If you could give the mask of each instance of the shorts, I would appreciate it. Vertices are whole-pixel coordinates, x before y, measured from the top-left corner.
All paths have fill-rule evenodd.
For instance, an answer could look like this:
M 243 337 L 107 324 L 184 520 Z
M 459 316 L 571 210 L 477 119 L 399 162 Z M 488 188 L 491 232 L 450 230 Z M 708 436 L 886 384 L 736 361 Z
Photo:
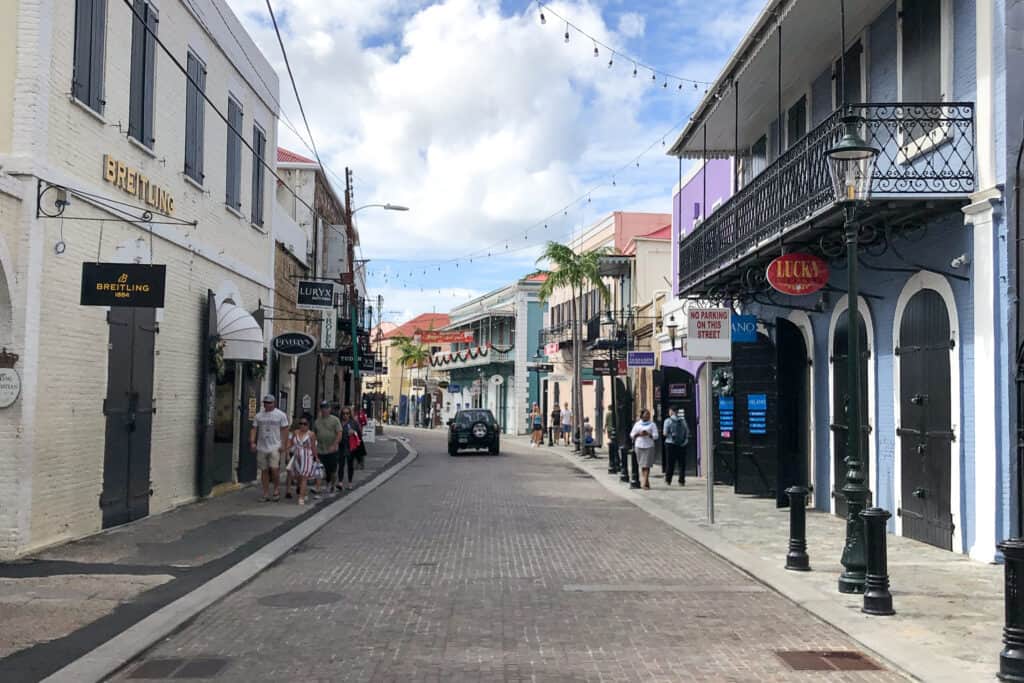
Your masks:
M 280 453 L 277 449 L 272 451 L 257 451 L 256 461 L 258 470 L 278 469 L 280 464 Z
M 566 424 L 563 424 L 561 428 L 562 433 L 567 434 L 570 432 L 570 425 Z
M 339 451 L 335 451 L 330 453 L 322 453 L 318 455 L 325 471 L 325 477 L 329 480 L 336 478 L 339 462 Z

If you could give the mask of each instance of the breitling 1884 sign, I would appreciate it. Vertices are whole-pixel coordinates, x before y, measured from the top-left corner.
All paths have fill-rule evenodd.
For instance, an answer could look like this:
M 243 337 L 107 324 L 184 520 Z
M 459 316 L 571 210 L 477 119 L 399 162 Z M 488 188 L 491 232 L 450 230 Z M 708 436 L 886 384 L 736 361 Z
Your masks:
M 97 263 L 83 262 L 80 304 L 86 306 L 107 306 L 159 308 L 164 307 L 166 269 L 165 265 L 126 264 L 114 263 Z

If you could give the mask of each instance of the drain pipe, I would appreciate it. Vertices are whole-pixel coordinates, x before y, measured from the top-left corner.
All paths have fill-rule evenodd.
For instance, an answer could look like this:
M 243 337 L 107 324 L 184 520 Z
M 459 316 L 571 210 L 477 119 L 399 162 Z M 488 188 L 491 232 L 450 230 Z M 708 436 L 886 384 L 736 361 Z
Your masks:
M 1024 122 L 1022 122 L 1022 139 L 1018 149 L 1014 171 L 1013 201 L 1014 207 L 1014 233 L 1016 264 L 1015 282 L 1016 314 L 1015 320 L 1016 364 L 1016 372 L 1017 404 L 1016 408 L 1017 422 L 1016 426 L 1017 440 L 1016 446 L 1017 458 L 1016 467 L 1017 493 L 1017 536 L 1024 539 L 1024 326 L 1021 321 L 1024 316 L 1024 266 L 1024 238 L 1021 233 L 1021 166 L 1024 155 Z

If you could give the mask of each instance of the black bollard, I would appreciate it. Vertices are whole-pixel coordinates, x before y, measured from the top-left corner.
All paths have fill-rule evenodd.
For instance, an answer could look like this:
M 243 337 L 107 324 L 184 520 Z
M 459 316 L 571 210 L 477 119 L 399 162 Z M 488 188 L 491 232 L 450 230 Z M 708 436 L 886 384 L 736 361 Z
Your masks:
M 609 433 L 608 440 L 608 468 L 607 472 L 610 474 L 618 474 L 618 464 L 616 455 L 618 447 L 616 443 L 615 433 Z
M 553 438 L 554 431 L 554 427 L 549 427 L 548 430 L 548 445 L 549 447 L 553 447 L 554 443 Z
M 1012 538 L 999 543 L 996 547 L 1004 554 L 1004 598 L 1005 620 L 1003 632 L 1003 649 L 1000 654 L 1000 667 L 997 678 L 1006 681 L 1024 681 L 1024 584 L 1024 538 Z
M 810 571 L 809 557 L 806 551 L 807 546 L 806 539 L 806 498 L 809 492 L 807 488 L 802 486 L 793 486 L 786 489 L 790 503 L 790 532 L 788 552 L 786 558 L 785 569 L 796 571 Z
M 632 470 L 632 476 L 630 482 L 630 489 L 641 489 L 640 474 L 640 470 L 634 446 L 629 449 L 630 463 Z
M 627 447 L 625 446 L 618 446 L 618 460 L 620 477 L 620 481 L 627 483 L 630 481 L 629 472 L 629 465 Z
M 865 525 L 866 564 L 865 587 L 862 612 L 872 615 L 893 615 L 892 595 L 889 590 L 889 578 L 887 572 L 887 548 L 886 523 L 892 514 L 881 508 L 873 507 L 862 511 L 860 515 Z

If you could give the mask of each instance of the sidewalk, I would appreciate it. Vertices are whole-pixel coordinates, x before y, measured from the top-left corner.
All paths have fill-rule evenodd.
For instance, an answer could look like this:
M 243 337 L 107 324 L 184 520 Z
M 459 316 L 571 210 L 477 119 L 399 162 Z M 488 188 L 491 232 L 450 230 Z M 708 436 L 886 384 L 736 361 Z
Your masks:
M 328 494 L 301 507 L 292 499 L 264 503 L 259 488 L 247 486 L 230 493 L 191 504 L 0 566 L 0 680 L 29 681 L 39 680 L 214 577 L 348 493 Z M 378 438 L 376 443 L 367 445 L 365 469 L 355 471 L 355 485 L 357 489 L 399 460 L 404 452 L 391 440 Z
M 874 618 L 860 612 L 862 597 L 839 594 L 836 587 L 846 523 L 831 514 L 807 510 L 807 541 L 812 571 L 803 573 L 783 570 L 788 541 L 788 510 L 775 508 L 775 501 L 736 495 L 730 486 L 715 486 L 716 522 L 713 526 L 706 521 L 706 481 L 689 478 L 685 487 L 666 487 L 659 465 L 652 472 L 650 491 L 633 490 L 607 471 L 607 448 L 598 451 L 599 460 L 580 458 L 564 447 L 544 448 L 547 452 L 556 452 L 618 494 L 682 532 L 853 637 L 900 668 L 924 681 L 995 681 L 1003 622 L 1003 566 L 986 564 L 906 538 L 888 535 L 889 572 L 896 616 Z M 514 437 L 509 441 L 528 448 L 527 437 Z M 637 541 L 642 542 L 642 530 L 638 530 Z

